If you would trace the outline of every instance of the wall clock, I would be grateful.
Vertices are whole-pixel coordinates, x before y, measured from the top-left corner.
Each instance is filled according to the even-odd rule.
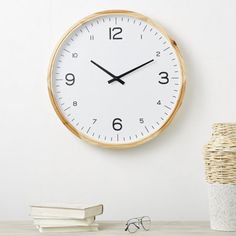
[[[153,138],[166,128],[172,120],[180,105],[184,94],[185,82],[182,60],[175,41],[170,38],[164,29],[147,17],[135,12],[120,10],[111,10],[96,13],[81,20],[66,33],[58,45],[54,53],[49,67],[48,80],[48,85],[50,98],[56,112],[65,126],[80,138],[89,142],[103,147],[124,148],[140,145]]]

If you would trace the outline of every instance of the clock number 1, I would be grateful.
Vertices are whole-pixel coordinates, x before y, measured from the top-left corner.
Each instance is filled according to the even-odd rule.
[[[122,33],[122,28],[121,27],[117,27],[111,28],[110,26],[109,31],[109,39],[112,40],[112,39],[115,40],[122,40],[123,38],[122,37],[118,37],[119,34]]]
[[[122,128],[123,127],[121,121],[122,123],[122,119],[118,118],[115,118],[112,123],[112,126],[115,131],[120,131]]]

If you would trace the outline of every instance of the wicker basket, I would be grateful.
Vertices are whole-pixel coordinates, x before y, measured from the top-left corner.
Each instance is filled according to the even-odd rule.
[[[205,167],[206,179],[208,183],[232,184],[236,184],[236,123],[218,123],[213,125],[213,131],[212,138],[208,144],[204,148]]]
[[[213,125],[213,130],[212,137],[209,143],[204,146],[204,155],[205,165],[206,181],[208,182],[209,192],[210,217],[211,219],[211,228],[216,230],[231,231],[236,231],[236,123],[218,123]]]

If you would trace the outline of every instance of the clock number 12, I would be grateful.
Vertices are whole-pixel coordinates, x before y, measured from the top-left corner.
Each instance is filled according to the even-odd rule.
[[[121,40],[124,38],[117,36],[122,33],[122,28],[120,27],[115,27],[111,28],[110,26],[109,31],[109,39],[112,40],[112,39],[115,40]]]

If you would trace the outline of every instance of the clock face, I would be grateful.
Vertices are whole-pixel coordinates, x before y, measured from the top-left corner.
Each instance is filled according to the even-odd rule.
[[[61,41],[54,54],[50,67],[48,80],[50,97],[57,113],[63,122],[74,134],[92,143],[107,147],[131,147],[145,142],[160,133],[171,121],[181,102],[185,84],[180,56],[175,42],[168,37],[164,30],[157,26],[149,19],[137,13],[125,11],[108,11],[97,13],[84,19],[71,29]]]

